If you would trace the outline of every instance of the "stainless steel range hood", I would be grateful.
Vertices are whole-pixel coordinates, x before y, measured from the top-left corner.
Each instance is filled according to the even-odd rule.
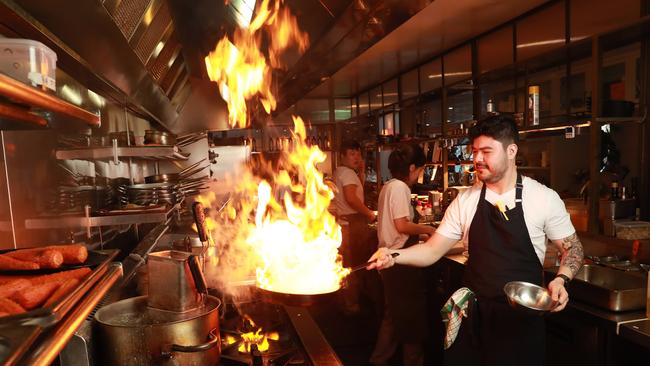
[[[208,81],[203,60],[221,38],[235,30],[237,14],[220,0],[99,0],[91,1],[53,0],[46,2],[38,0],[0,0],[0,26],[17,36],[39,40],[53,49],[59,57],[59,67],[89,88],[103,95],[119,105],[125,105],[136,114],[175,133],[181,133],[204,129],[217,130],[227,129],[225,116],[226,108],[217,91],[216,85]],[[286,0],[286,4],[297,17],[301,28],[309,34],[312,47],[303,55],[288,53],[284,61],[289,69],[278,72],[279,112],[289,106],[428,4],[429,0],[320,0],[316,1]]]

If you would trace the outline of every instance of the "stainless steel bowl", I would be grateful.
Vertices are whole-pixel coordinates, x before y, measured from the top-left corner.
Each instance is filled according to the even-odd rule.
[[[531,313],[542,314],[551,310],[557,305],[557,302],[552,300],[550,292],[547,289],[531,283],[520,281],[513,281],[508,283],[504,286],[504,290],[507,300],[511,307]]]

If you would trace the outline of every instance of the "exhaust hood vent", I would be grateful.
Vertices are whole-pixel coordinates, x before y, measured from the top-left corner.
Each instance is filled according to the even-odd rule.
[[[120,30],[124,35],[126,39],[130,40],[137,28],[152,0],[125,0],[118,3],[111,13],[111,15]],[[110,12],[111,9],[106,9]]]
[[[170,37],[166,41],[160,52],[157,56],[155,54],[151,56],[146,66],[149,71],[155,80],[160,84],[162,80],[179,55],[181,47],[175,34],[171,33]]]
[[[172,22],[168,8],[166,3],[162,3],[153,17],[151,23],[147,24],[144,20],[140,26],[145,28],[141,38],[132,46],[136,54],[145,65],[151,57],[157,57],[164,47],[164,43],[163,39],[166,35],[170,35],[166,32],[171,29]],[[156,4],[152,4],[152,9]],[[131,41],[136,41],[135,39]]]

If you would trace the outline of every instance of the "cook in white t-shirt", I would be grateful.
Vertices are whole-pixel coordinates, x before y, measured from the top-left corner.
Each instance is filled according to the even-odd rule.
[[[413,206],[410,204],[411,200],[411,191],[408,185],[400,179],[390,179],[382,188],[378,204],[378,229],[379,247],[385,247],[391,249],[398,249],[403,247],[410,236],[406,233],[402,233],[398,231],[393,220],[399,218],[406,218],[412,222],[414,215]]]
[[[353,187],[355,195],[361,203],[364,201],[364,195],[363,186],[356,172],[349,167],[341,165],[337,167],[334,173],[334,179],[338,193],[334,196],[334,201],[337,215],[342,216],[360,213],[349,204],[344,193],[344,186]]]
[[[548,240],[557,240],[567,237],[575,232],[568,213],[563,202],[555,191],[529,177],[523,177],[522,206],[527,228],[536,253],[543,265]],[[462,239],[467,250],[469,229],[475,213],[483,184],[479,180],[475,185],[459,194],[446,210],[444,218],[436,232],[441,234],[448,238],[456,240]],[[515,207],[515,188],[500,195],[487,188],[485,199],[493,205],[498,201],[503,202],[508,209]]]

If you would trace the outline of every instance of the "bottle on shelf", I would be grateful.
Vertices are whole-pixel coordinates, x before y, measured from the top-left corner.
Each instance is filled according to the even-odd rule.
[[[257,145],[255,137],[252,138],[251,147],[252,151],[255,152],[257,151]]]
[[[486,111],[488,115],[491,115],[496,114],[494,102],[493,102],[492,98],[489,98],[486,107]]]
[[[539,85],[531,85],[528,89],[528,121],[529,125],[534,126],[539,125],[540,121],[540,104],[539,106],[540,101],[539,96],[540,98],[540,89]]]
[[[331,145],[331,138],[329,132],[327,132],[325,136],[325,150],[331,150],[332,146]]]
[[[275,150],[275,140],[271,137],[270,136],[268,142],[268,146],[267,150],[270,152],[276,151]]]

